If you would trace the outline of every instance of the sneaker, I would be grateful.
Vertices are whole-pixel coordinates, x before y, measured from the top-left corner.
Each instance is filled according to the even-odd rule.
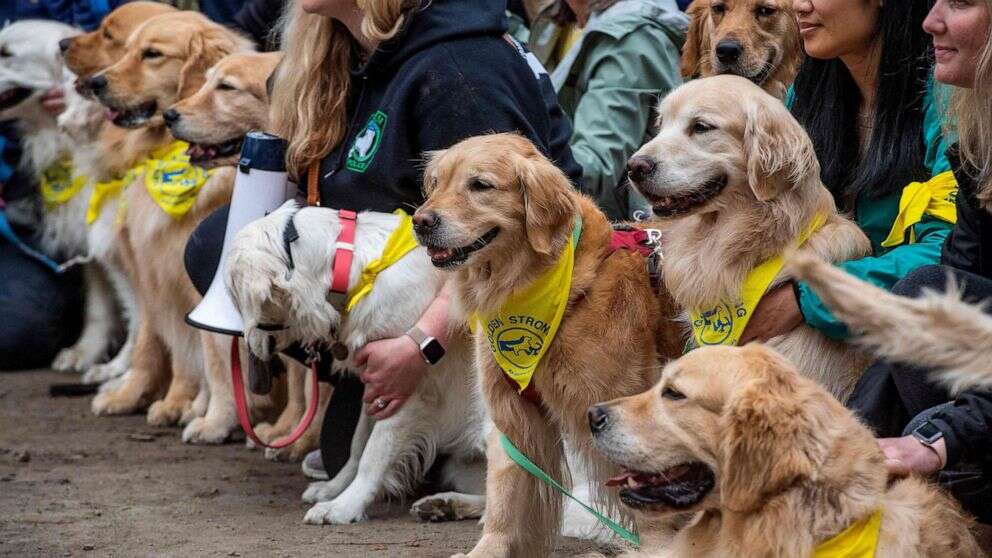
[[[328,475],[324,467],[320,449],[316,449],[308,453],[302,462],[302,470],[304,475],[310,479],[319,480],[328,480]]]

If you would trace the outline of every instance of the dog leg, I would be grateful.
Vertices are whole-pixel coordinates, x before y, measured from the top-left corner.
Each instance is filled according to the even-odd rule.
[[[336,476],[328,481],[312,482],[304,492],[302,500],[307,503],[325,502],[334,499],[344,491],[353,481],[357,475],[363,454],[372,433],[374,421],[362,412],[351,443],[349,456],[348,460]]]
[[[199,359],[190,359],[190,355],[173,356],[173,372],[172,379],[165,397],[161,400],[155,402],[148,408],[147,419],[149,424],[159,426],[169,426],[177,424],[183,415],[188,413],[201,388],[202,368],[202,353]],[[199,361],[195,366],[190,360]]]
[[[161,340],[155,335],[148,321],[144,320],[140,323],[136,341],[133,365],[126,374],[124,383],[116,389],[98,394],[92,402],[92,411],[97,415],[115,415],[136,413],[145,408],[162,393],[169,376],[169,359]]]
[[[471,519],[480,519],[485,511],[486,499],[484,492],[485,488],[485,461],[479,456],[475,458],[467,458],[460,456],[451,456],[442,469],[443,484],[453,487],[456,491],[439,493],[423,497],[412,504],[410,514],[422,521],[438,522]]]
[[[319,397],[317,412],[313,421],[301,437],[295,442],[286,448],[278,449],[267,448],[264,455],[268,459],[278,461],[300,461],[311,451],[319,446],[323,421],[321,419],[326,412],[332,391],[330,384],[320,383],[317,397]],[[310,383],[303,378],[305,397],[304,406],[313,396]],[[304,376],[307,372],[305,368],[297,364],[295,366]],[[299,419],[286,431],[287,435],[299,420]],[[290,371],[295,367],[291,364],[288,368]]]
[[[108,363],[92,366],[83,376],[83,383],[103,383],[123,375],[130,368],[140,322],[140,309],[128,278],[115,265],[107,265],[105,269],[106,275],[116,294],[116,298],[120,305],[127,325],[127,335],[126,340],[113,359]]]
[[[194,444],[221,444],[228,440],[239,427],[229,374],[229,357],[225,358],[225,348],[230,346],[230,337],[207,332],[199,332],[203,348],[206,387],[201,390],[201,395],[205,392],[210,393],[205,414],[192,419],[184,430],[182,436],[183,442]]]
[[[85,323],[79,339],[73,346],[64,349],[53,359],[52,368],[59,371],[68,371],[85,370],[106,355],[109,343],[113,339],[116,324],[114,303],[110,285],[97,264],[86,264],[83,268],[86,295],[84,315]]]

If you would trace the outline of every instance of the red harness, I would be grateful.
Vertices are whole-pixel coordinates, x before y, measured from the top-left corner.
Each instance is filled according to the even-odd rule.
[[[339,298],[343,301],[347,295],[350,279],[350,272],[354,256],[354,246],[357,224],[357,213],[351,210],[341,209],[338,213],[341,230],[336,242],[336,249],[331,268],[331,285],[328,298]]]

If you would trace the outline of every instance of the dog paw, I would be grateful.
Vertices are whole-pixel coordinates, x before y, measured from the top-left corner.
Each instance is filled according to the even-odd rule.
[[[178,423],[187,405],[178,405],[172,402],[165,400],[155,401],[149,408],[147,415],[147,420],[150,425],[157,426],[172,426]]]
[[[231,432],[227,425],[219,425],[212,423],[201,417],[196,417],[187,425],[182,434],[182,442],[196,445],[217,444],[222,444],[230,438]]]
[[[333,501],[319,503],[310,508],[306,514],[304,522],[311,525],[332,524],[344,525],[361,521],[365,519],[364,509],[355,510],[335,500]]]
[[[86,371],[82,378],[82,383],[103,383],[121,376],[126,372],[126,368],[115,365],[111,362],[92,366]]]
[[[192,423],[196,419],[201,418],[204,416],[197,413],[195,408],[191,405],[184,409],[179,419],[179,425],[186,426]]]
[[[56,371],[65,372],[71,372],[84,369],[94,363],[91,361],[87,362],[87,357],[79,347],[75,346],[63,349],[56,355],[50,367]]]
[[[254,429],[256,436],[261,440],[266,443],[271,443],[275,438],[272,432],[274,426],[267,422],[263,422],[256,425]]]
[[[143,407],[143,401],[139,399],[136,401],[122,396],[116,391],[100,392],[93,400],[91,407],[92,412],[98,416],[103,416],[133,414],[139,412]]]
[[[458,515],[454,505],[451,500],[434,496],[428,496],[414,502],[410,509],[410,514],[421,521],[436,522],[455,521],[461,519]]]

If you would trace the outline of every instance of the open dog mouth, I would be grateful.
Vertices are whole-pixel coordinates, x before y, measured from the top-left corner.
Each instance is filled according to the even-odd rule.
[[[725,175],[721,175],[706,182],[694,190],[669,196],[658,196],[643,192],[653,208],[655,215],[659,217],[675,217],[684,215],[701,206],[719,194],[727,185],[729,178]]]
[[[485,247],[499,234],[499,227],[494,227],[470,244],[466,246],[454,248],[445,248],[437,247],[425,244],[433,265],[439,268],[449,268],[457,266],[465,262],[471,254]]]
[[[32,93],[31,89],[23,87],[15,87],[0,94],[0,110],[5,110],[15,106],[29,97]]]
[[[147,121],[153,117],[157,109],[157,102],[153,100],[138,105],[132,108],[119,108],[107,106],[106,117],[115,125],[124,128],[136,128],[144,125]]]
[[[185,153],[190,157],[190,162],[194,164],[208,162],[219,158],[226,157],[239,153],[243,142],[243,136],[241,136],[216,144],[206,144],[189,142],[190,144]]]
[[[659,473],[650,473],[628,470],[608,480],[606,486],[620,486],[619,496],[622,502],[629,507],[637,509],[664,507],[680,510],[689,508],[699,503],[715,487],[715,476],[708,466],[700,462],[689,462],[669,468]]]

